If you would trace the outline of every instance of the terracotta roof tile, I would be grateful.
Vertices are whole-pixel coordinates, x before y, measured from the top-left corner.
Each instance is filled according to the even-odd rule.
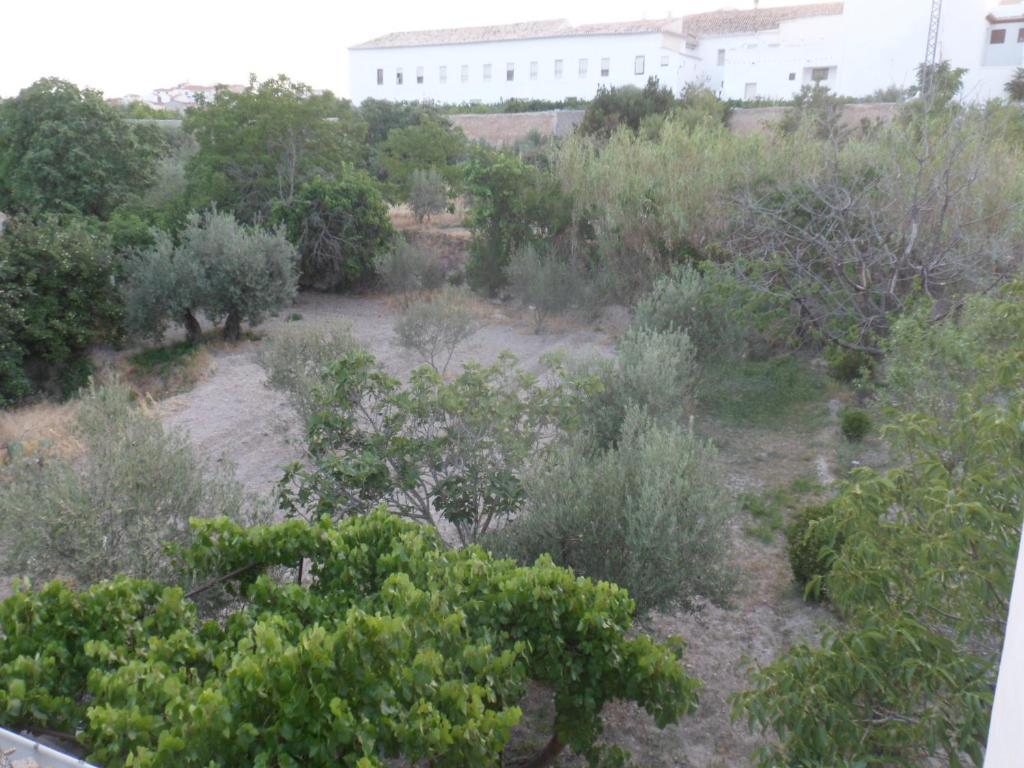
[[[717,35],[734,34],[775,29],[783,22],[801,18],[842,14],[843,2],[833,2],[750,10],[708,12],[675,18],[572,25],[563,19],[517,23],[513,24],[391,33],[352,47],[362,49],[462,44],[573,36],[631,34],[662,32],[673,34]]]

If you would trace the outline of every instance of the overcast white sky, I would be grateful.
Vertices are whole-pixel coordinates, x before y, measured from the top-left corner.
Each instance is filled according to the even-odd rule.
[[[508,3],[479,0],[334,0],[171,0],[0,0],[0,97],[10,97],[42,76],[55,76],[104,91],[108,97],[147,92],[186,81],[206,84],[247,82],[250,71],[262,78],[282,73],[318,88],[330,89],[342,96],[348,93],[347,47],[392,31],[503,23],[560,17],[579,22],[655,18],[726,7],[753,8],[753,0],[640,0],[634,3],[605,0],[518,0]],[[762,6],[792,4],[806,0],[762,0]]]

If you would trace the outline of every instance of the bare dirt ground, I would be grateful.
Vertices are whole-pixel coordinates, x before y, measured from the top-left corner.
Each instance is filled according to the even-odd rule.
[[[699,711],[676,726],[659,731],[647,715],[627,705],[609,706],[605,714],[608,740],[632,751],[636,764],[653,768],[676,766],[719,768],[749,765],[749,754],[764,738],[750,732],[744,722],[731,723],[729,695],[747,687],[746,661],[768,662],[793,643],[814,638],[829,614],[803,602],[791,579],[780,535],[767,545],[744,534],[739,520],[735,527],[735,563],[741,579],[732,605],[726,608],[708,607],[698,615],[662,615],[652,619],[650,629],[656,636],[680,635],[690,643],[683,663],[704,684]],[[167,424],[185,429],[202,455],[234,465],[236,475],[251,493],[271,494],[284,464],[302,458],[302,436],[295,417],[281,396],[265,388],[262,370],[254,359],[258,341],[214,353],[213,368],[193,390],[164,400],[156,406]],[[754,492],[787,485],[800,476],[830,480],[838,442],[834,417],[825,415],[815,428],[750,429],[707,421],[702,427],[719,445],[721,473],[734,492]],[[614,346],[613,334],[621,319],[613,311],[602,324],[562,322],[543,335],[532,333],[532,320],[503,306],[481,302],[486,324],[457,352],[451,370],[470,360],[492,362],[504,349],[513,352],[527,370],[542,372],[541,356],[551,351],[609,354]],[[386,299],[305,294],[293,309],[307,325],[348,321],[356,339],[366,346],[394,376],[404,377],[421,361],[397,345],[392,328],[395,311]],[[529,740],[543,738],[547,706],[542,695],[534,697],[524,735]],[[282,315],[257,329],[264,338],[291,323]],[[564,756],[560,765],[582,764],[570,756]]]

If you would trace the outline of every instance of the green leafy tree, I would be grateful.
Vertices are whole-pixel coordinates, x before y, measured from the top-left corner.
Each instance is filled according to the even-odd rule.
[[[330,178],[350,164],[364,164],[366,125],[349,102],[337,98],[330,93],[316,94],[306,85],[294,82],[283,76],[259,83],[253,75],[248,87],[239,94],[225,88],[219,90],[213,100],[188,111],[183,128],[194,137],[200,148],[188,163],[188,186],[193,208],[204,208],[212,204],[233,213],[243,222],[254,223],[267,218],[275,201],[291,202],[303,184],[319,175]]]
[[[509,153],[478,147],[474,151],[465,171],[465,187],[470,199],[469,225],[473,232],[470,261],[467,266],[467,276],[473,285],[493,295],[505,284],[507,267],[512,254],[531,241],[549,239],[562,233],[570,226],[570,203],[562,192],[557,178],[526,163]]]
[[[463,159],[466,149],[466,140],[460,129],[455,129],[446,121],[438,119],[426,119],[413,126],[392,129],[379,149],[379,165],[384,175],[385,182],[395,200],[408,200],[410,196],[413,171],[435,168],[451,188],[457,186],[460,176],[459,161]]]
[[[1018,67],[1013,76],[1004,86],[1004,90],[1009,100],[1016,103],[1024,102],[1024,67]]]
[[[448,186],[440,172],[435,168],[413,170],[410,178],[409,193],[409,203],[419,224],[433,215],[443,212],[448,207]]]
[[[637,703],[663,728],[695,709],[697,684],[679,664],[680,643],[661,645],[631,631],[634,605],[622,588],[579,578],[543,559],[529,568],[493,558],[478,548],[447,549],[435,532],[379,511],[369,516],[336,524],[295,521],[246,529],[226,520],[196,523],[196,541],[184,554],[194,569],[230,584],[240,599],[222,621],[203,622],[180,590],[122,578],[77,593],[57,581],[38,592],[20,591],[0,604],[0,723],[6,726],[58,728],[78,732],[93,762],[110,766],[302,765],[377,768],[398,761],[439,766],[498,766],[521,711],[517,705],[531,680],[553,691],[556,711],[553,737],[529,765],[549,766],[565,747],[593,756],[604,704],[616,698]],[[267,574],[272,569],[300,569],[309,566],[309,586],[278,582]]]
[[[546,430],[554,423],[556,405],[552,394],[519,368],[507,353],[493,367],[467,364],[460,375],[449,382],[428,365],[414,371],[407,386],[383,372],[370,354],[355,350],[329,366],[321,391],[323,396],[321,413],[310,421],[309,444],[314,466],[310,471],[294,465],[289,470],[282,498],[287,510],[317,517],[325,513],[341,516],[365,514],[381,502],[396,514],[440,528],[450,526],[463,544],[475,541],[491,527],[517,513],[522,503],[521,473],[527,461],[540,446]]]
[[[805,764],[920,765],[928,759],[951,765],[981,764],[1021,530],[1021,499],[1024,495],[1024,464],[1021,460],[1024,399],[1018,384],[1024,374],[1024,351],[1017,333],[1012,344],[969,345],[966,333],[958,345],[944,347],[943,338],[956,334],[956,321],[947,319],[945,328],[910,343],[934,353],[945,348],[952,371],[958,369],[964,354],[974,357],[980,375],[963,387],[950,411],[931,410],[931,383],[921,382],[926,397],[897,415],[887,431],[901,465],[890,471],[858,470],[812,527],[821,544],[817,557],[832,564],[826,573],[811,574],[808,589],[823,587],[844,621],[816,646],[798,645],[773,663],[753,671],[754,689],[737,697],[737,714],[779,735],[778,745],[762,751],[761,766]],[[984,301],[992,324],[1020,321],[1023,291],[1019,283]]]
[[[169,325],[173,323],[183,325],[188,343],[195,344],[201,340],[201,327],[196,314],[203,305],[208,291],[207,281],[203,266],[189,249],[177,248],[167,233],[157,232],[153,246],[139,253],[127,262],[126,279],[121,288],[126,310],[126,329],[133,335],[159,342],[164,336]]]
[[[141,192],[151,181],[162,144],[158,131],[150,126],[127,124],[118,111],[106,104],[98,91],[80,89],[66,81],[47,77],[24,89],[14,98],[0,101],[0,209],[10,213],[27,212],[79,213],[105,218],[131,195]]]
[[[676,100],[671,90],[659,84],[656,78],[651,77],[643,88],[630,85],[608,88],[600,86],[594,98],[588,105],[578,130],[584,135],[591,135],[603,138],[607,138],[619,128],[625,127],[637,134],[644,120],[654,115],[664,115],[671,111],[676,104]]]
[[[119,334],[122,311],[113,282],[114,269],[110,241],[87,222],[77,218],[46,216],[35,220],[17,218],[6,221],[4,234],[0,238],[0,275],[3,279],[4,307],[0,312],[0,351],[4,361],[0,365],[11,371],[11,378],[0,379],[0,400],[16,400],[35,389],[63,395],[83,384],[89,369],[86,352],[98,340]]]
[[[375,260],[389,247],[394,235],[386,204],[376,184],[365,172],[349,168],[343,170],[332,180],[318,177],[302,185],[290,203],[280,203],[274,208],[273,220],[285,226],[288,237],[300,254],[300,284],[321,289],[333,289],[363,283],[374,275]]]

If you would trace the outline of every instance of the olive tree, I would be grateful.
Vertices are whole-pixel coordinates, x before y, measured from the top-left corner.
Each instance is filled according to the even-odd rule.
[[[423,298],[412,303],[403,310],[395,324],[395,333],[400,345],[417,353],[425,363],[441,374],[445,374],[457,347],[474,334],[480,326],[480,321],[466,291],[451,287],[446,287],[436,295]]]
[[[163,232],[155,231],[155,245],[131,258],[126,266],[126,279],[121,288],[126,310],[126,323],[129,333],[156,341],[161,340],[170,324],[177,323],[183,325],[188,343],[197,344],[201,337],[201,327],[196,314],[205,302],[208,286],[203,266],[190,250],[176,248],[170,236]]]

